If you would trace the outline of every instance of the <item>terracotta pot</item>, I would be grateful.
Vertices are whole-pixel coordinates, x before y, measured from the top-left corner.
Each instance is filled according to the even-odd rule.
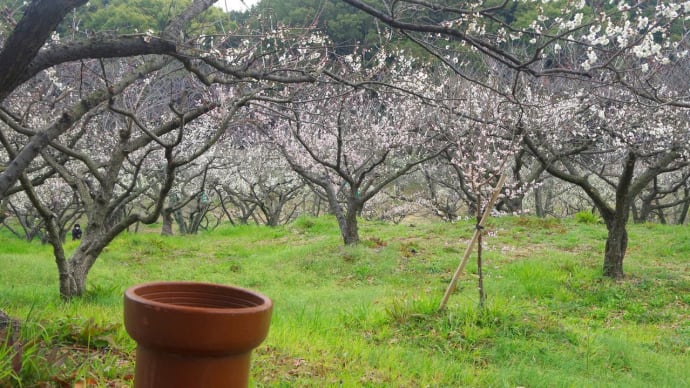
[[[251,351],[264,340],[268,332],[273,302],[262,294],[239,288],[215,284],[192,282],[153,282],[134,286],[126,290],[124,300],[124,311],[125,327],[128,333],[137,343],[134,386],[138,388],[151,387],[248,387]]]

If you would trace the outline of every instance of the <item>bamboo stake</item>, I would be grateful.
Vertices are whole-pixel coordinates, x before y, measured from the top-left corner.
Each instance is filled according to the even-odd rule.
[[[472,238],[465,251],[461,262],[457,268],[441,302],[438,310],[442,310],[445,308],[449,298],[453,291],[454,291],[460,276],[464,269],[474,245],[477,241],[483,227],[487,220],[505,182],[507,177],[504,173],[500,178],[489,201],[486,206],[485,210],[481,219],[476,228]]]

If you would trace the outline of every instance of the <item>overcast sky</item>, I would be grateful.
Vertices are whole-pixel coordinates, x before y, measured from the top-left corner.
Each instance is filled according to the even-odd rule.
[[[219,0],[215,5],[228,10],[232,10],[241,11],[245,10],[250,6],[258,2],[258,0]]]

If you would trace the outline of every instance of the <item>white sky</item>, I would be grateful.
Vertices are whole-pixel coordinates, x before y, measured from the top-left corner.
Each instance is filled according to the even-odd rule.
[[[259,0],[218,0],[215,5],[221,8],[228,10],[243,11],[248,9],[251,5],[256,4]]]

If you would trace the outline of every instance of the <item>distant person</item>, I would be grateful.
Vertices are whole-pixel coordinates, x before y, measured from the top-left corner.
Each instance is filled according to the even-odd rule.
[[[75,224],[73,229],[72,230],[72,240],[78,240],[80,239],[82,235],[82,231],[79,224]]]

